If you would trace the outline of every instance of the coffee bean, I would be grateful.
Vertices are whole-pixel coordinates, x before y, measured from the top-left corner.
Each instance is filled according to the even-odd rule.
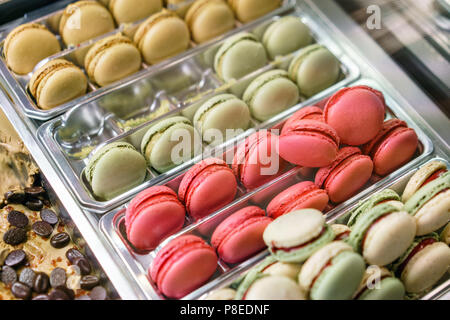
[[[0,249],[0,266],[3,266],[6,259],[6,258],[10,252],[11,251],[7,248],[2,248],[4,249]]]
[[[64,231],[53,236],[50,241],[51,245],[56,248],[62,248],[66,246],[70,241],[70,236],[66,233]]]
[[[19,281],[24,284],[31,288],[33,287],[34,281],[35,283],[36,273],[30,268],[24,268],[21,272],[19,276]]]
[[[4,266],[2,269],[1,276],[1,280],[4,284],[8,285],[12,285],[16,280],[17,282],[17,276],[16,271],[12,268],[8,266]]]
[[[48,223],[44,221],[36,221],[32,226],[32,230],[38,235],[42,237],[47,238],[53,233],[53,227]]]
[[[44,208],[46,209],[41,210],[40,214],[40,218],[44,221],[48,223],[53,226],[58,223],[58,217],[54,211],[50,209]]]
[[[45,192],[44,188],[40,186],[35,186],[37,187],[29,187],[24,189],[25,195],[30,197],[37,198],[40,196],[42,196],[46,193]]]
[[[27,235],[25,230],[21,228],[17,228],[13,227],[14,228],[10,228],[8,231],[7,230],[3,236],[3,241],[8,244],[13,245],[13,246],[18,245],[26,241],[27,239]]]
[[[14,267],[18,266],[24,263],[26,259],[26,254],[23,250],[19,249],[17,250],[11,251],[8,255],[5,260],[5,263],[7,266]]]
[[[25,202],[25,206],[29,209],[33,211],[40,211],[43,207],[43,201],[39,199],[30,199]]]
[[[34,281],[33,288],[33,290],[37,293],[44,293],[48,291],[50,284],[50,280],[47,274],[43,273],[38,273]]]
[[[107,298],[107,294],[106,289],[101,286],[95,286],[97,287],[93,288],[89,295],[92,300],[106,300]]]
[[[21,203],[25,202],[25,193],[21,191],[15,191],[11,190],[13,191],[9,191],[4,194],[4,197],[7,202],[8,203],[23,204]]]
[[[50,297],[48,295],[44,294],[41,294],[36,296],[31,300],[50,300]]]
[[[29,222],[28,217],[23,213],[19,211],[14,210],[10,212],[9,213],[7,217],[8,222],[13,226],[20,228],[23,228],[27,226]]]
[[[80,283],[81,288],[85,290],[90,290],[98,285],[100,280],[99,279],[97,276],[93,275],[86,275],[81,278]]]
[[[31,288],[26,285],[20,282],[15,282],[12,286],[11,291],[13,295],[17,298],[24,299],[29,299],[31,296]]]
[[[70,300],[67,294],[63,291],[59,289],[54,289],[50,292],[49,296],[50,300]]]
[[[91,267],[89,262],[85,257],[81,257],[75,259],[73,264],[79,267],[82,276],[83,275],[88,275],[91,271]]]
[[[82,295],[76,298],[74,299],[77,300],[93,300],[87,295]]]
[[[56,288],[55,289],[63,291],[67,296],[70,299],[68,300],[73,300],[75,297],[75,292],[71,289],[67,288],[64,284],[64,286],[59,286]]]
[[[67,258],[73,265],[74,261],[78,258],[83,258],[84,256],[80,251],[74,248],[72,248],[67,250],[66,255]]]
[[[50,283],[51,287],[55,288],[60,286],[64,286],[66,282],[66,271],[63,269],[58,267],[53,270],[52,271],[50,275]]]

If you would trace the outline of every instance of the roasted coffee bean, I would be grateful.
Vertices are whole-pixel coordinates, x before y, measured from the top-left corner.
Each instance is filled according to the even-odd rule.
[[[8,255],[5,260],[5,263],[7,266],[14,267],[18,266],[24,263],[26,259],[26,254],[23,250],[19,249],[17,250],[11,251]]]
[[[17,276],[16,271],[12,268],[8,266],[4,266],[2,269],[1,276],[1,280],[4,284],[8,285],[12,285],[13,283],[17,281]]]
[[[68,296],[69,300],[73,300],[75,297],[75,292],[71,289],[67,288],[67,286],[63,285],[65,286],[59,286],[56,288],[55,289],[63,291],[67,296]]]
[[[12,294],[17,298],[24,299],[29,299],[31,296],[31,289],[27,285],[20,282],[16,282],[12,284],[11,290]]]
[[[81,257],[75,259],[73,264],[79,267],[82,276],[83,275],[88,275],[91,271],[91,267],[89,262],[85,257]]]
[[[90,290],[95,287],[98,286],[100,281],[98,277],[94,275],[86,275],[82,277],[80,281],[80,287],[85,290]]]
[[[70,262],[70,263],[74,264],[74,261],[78,258],[83,258],[84,256],[80,251],[74,248],[70,248],[72,249],[68,249],[65,255]]]
[[[82,295],[76,298],[74,299],[77,300],[93,300],[87,295]]]
[[[25,202],[25,206],[29,209],[33,211],[40,211],[43,207],[43,201],[39,199],[29,199]]]
[[[37,293],[46,293],[48,290],[50,286],[50,280],[47,274],[43,273],[38,273],[34,281],[33,288],[33,290]]]
[[[40,186],[35,186],[37,187],[29,187],[24,189],[25,195],[30,197],[37,198],[44,195],[45,193],[45,192],[44,188]]]
[[[21,228],[17,228],[13,227],[14,228],[10,228],[8,231],[7,230],[3,236],[3,241],[8,244],[13,245],[13,246],[18,245],[26,241],[27,239],[27,235],[25,230]]]
[[[14,210],[10,212],[9,211],[7,218],[8,222],[13,226],[20,228],[23,228],[27,226],[29,222],[29,220],[27,216],[23,213],[19,211]]]
[[[25,203],[25,193],[21,191],[15,191],[11,190],[13,191],[9,191],[4,194],[4,197],[7,202],[7,203],[22,204],[24,201]]]
[[[54,289],[50,292],[49,296],[50,300],[70,300],[68,296],[63,290],[58,289]]]
[[[36,273],[30,268],[24,268],[20,273],[19,277],[19,281],[24,284],[31,288],[32,288],[36,278]]]
[[[66,233],[64,231],[53,236],[50,241],[51,245],[55,248],[62,248],[69,244],[70,240],[70,236]]]
[[[101,286],[97,286],[93,288],[89,295],[92,300],[106,300],[107,298],[107,294],[106,289]]]
[[[66,271],[63,269],[58,267],[53,270],[52,271],[50,275],[50,283],[51,287],[55,288],[60,286],[64,286],[66,282],[67,278],[66,277]]]
[[[44,221],[48,223],[53,226],[58,223],[58,217],[54,211],[50,209],[44,208],[46,209],[41,210],[40,214],[40,218]]]
[[[44,221],[36,221],[32,226],[32,230],[38,235],[42,237],[47,238],[53,233],[53,227],[48,223]]]
[[[41,294],[36,296],[31,300],[50,300],[50,297],[48,295],[44,294]]]

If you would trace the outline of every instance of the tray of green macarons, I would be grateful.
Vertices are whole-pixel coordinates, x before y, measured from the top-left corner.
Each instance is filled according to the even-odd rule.
[[[271,15],[244,26],[253,28],[226,37],[195,53],[155,69],[148,75],[71,109],[63,115],[45,123],[38,129],[38,135],[43,143],[82,205],[96,212],[103,213],[123,203],[133,195],[147,187],[161,182],[183,171],[196,162],[195,157],[227,146],[261,128],[272,128],[284,118],[303,106],[314,103],[355,80],[359,77],[359,70],[348,56],[316,22],[295,9],[288,10],[282,14]],[[98,156],[118,143],[128,143],[124,149],[142,154],[137,167],[127,166],[131,172],[106,168],[106,177],[118,183],[105,182],[105,176],[94,174],[103,162]],[[169,159],[177,143],[166,141],[178,132],[178,128],[186,128],[189,142],[176,162]],[[284,42],[278,39],[291,39]],[[128,163],[124,156],[123,163]]]
[[[362,79],[315,102],[313,106],[306,106],[284,118],[268,130],[260,129],[219,151],[205,156],[179,174],[141,191],[124,205],[105,214],[100,221],[100,228],[131,273],[136,282],[151,299],[196,299],[258,263],[270,252],[278,262],[302,262],[317,249],[335,239],[338,232],[325,224],[353,208],[357,202],[366,199],[397,178],[414,170],[429,157],[434,146],[421,130],[391,97],[383,93],[383,87],[373,80]],[[338,243],[326,250],[333,252],[346,252],[348,259],[339,269],[345,282],[349,275],[342,272],[354,264],[362,271],[357,286],[362,279],[367,258],[354,251],[351,245]],[[307,297],[294,281],[283,280],[295,291],[286,299]],[[411,218],[406,220],[404,230],[412,240],[416,231],[416,222]],[[345,290],[330,296],[323,293],[318,298],[350,298]],[[290,212],[306,209],[306,216],[298,220],[290,217]],[[442,227],[447,216],[439,211],[435,230]],[[390,261],[377,259],[372,262],[384,268]],[[272,224],[275,229],[274,236],[265,236]],[[272,299],[276,296],[253,296],[257,299]],[[378,251],[392,244],[383,240],[384,247],[375,247]],[[338,291],[342,284],[337,282],[331,290]],[[303,227],[313,236],[297,232]],[[265,288],[278,279],[271,279]],[[382,259],[394,259],[393,254]],[[386,230],[387,235],[395,234],[390,230]],[[174,279],[187,279],[181,283]],[[285,292],[283,288],[273,294]],[[376,217],[387,215],[391,210]],[[379,271],[385,276],[385,269]]]
[[[267,0],[262,2],[251,0],[229,1],[187,0],[181,1],[143,0],[83,1],[60,1],[31,13],[0,28],[1,73],[20,102],[20,106],[27,116],[40,120],[48,120],[80,104],[87,103],[93,99],[117,88],[138,81],[142,77],[149,76],[154,70],[178,60],[194,55],[199,51],[205,50],[222,39],[250,28],[265,20],[294,9],[295,1],[289,0]]]

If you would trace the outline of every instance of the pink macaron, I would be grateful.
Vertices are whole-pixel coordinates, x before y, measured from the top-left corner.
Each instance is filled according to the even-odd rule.
[[[155,186],[147,189],[138,194],[130,203],[126,210],[125,220],[126,232],[128,240],[135,248],[142,250],[151,250],[157,247],[160,242],[168,236],[175,233],[181,229],[185,220],[185,208],[178,199],[176,193],[171,189],[165,186]]]
[[[409,162],[416,152],[418,145],[418,138],[416,132],[407,126],[406,122],[398,119],[391,119],[383,123],[382,129],[375,138],[365,145],[362,148],[363,153],[370,156],[372,158],[374,165],[374,173],[381,176],[384,176],[396,170],[406,163]]]
[[[307,208],[312,208],[323,211],[327,205],[329,198],[327,193],[325,190],[321,189],[311,181],[303,181],[292,186],[275,196],[267,207],[267,215],[275,219],[280,216],[295,210]]]
[[[272,218],[266,216],[265,211],[256,206],[248,206],[232,214],[219,224],[212,235],[211,242],[212,246],[216,249],[219,256],[224,262],[232,264],[239,263],[252,256],[266,247],[262,236],[264,231],[268,224],[272,222]]]
[[[311,120],[324,121],[322,109],[316,106],[307,106],[295,112],[291,117],[290,115],[289,119],[284,123],[283,129],[281,133],[283,134],[284,129],[289,127],[292,123],[302,120]]]
[[[243,143],[238,146],[233,160],[232,169],[244,187],[248,189],[254,189],[272,180],[278,175],[282,173],[287,163],[279,156],[278,149],[278,136],[271,133],[271,132],[263,130],[255,133],[248,137]]]
[[[149,275],[157,285],[161,293],[167,297],[179,299],[203,285],[216,272],[218,259],[215,250],[202,239],[196,236],[190,235],[185,235],[171,241],[159,251],[153,261],[153,263],[149,270]]]
[[[340,140],[336,131],[330,126],[322,121],[312,120],[300,120],[291,123],[283,128],[283,132],[279,139],[279,152],[281,157],[285,160],[297,165],[307,167],[323,167],[332,163],[336,157],[339,149]]]
[[[340,149],[336,158],[331,165],[319,169],[315,177],[315,182],[317,186],[326,190],[330,199],[334,203],[339,203],[349,199],[354,195],[365,185],[372,175],[373,167],[373,163],[370,157],[362,154],[360,149],[356,147],[345,147]]]
[[[236,178],[233,172],[224,161],[216,158],[208,158],[194,165],[190,170],[186,172],[180,184],[178,192],[179,199],[185,204],[188,214],[195,220],[203,218],[233,201],[237,192],[237,183]]]
[[[362,145],[368,142],[376,136],[382,128],[386,108],[384,96],[381,92],[366,86],[356,86],[342,89],[335,93],[328,101],[324,110],[324,121],[334,128],[339,136],[343,144],[354,146]]]

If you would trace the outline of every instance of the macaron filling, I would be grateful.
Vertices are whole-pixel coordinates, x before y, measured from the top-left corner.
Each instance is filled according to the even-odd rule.
[[[433,244],[434,243],[439,241],[434,238],[425,238],[416,245],[410,252],[406,258],[397,268],[396,272],[397,276],[400,276],[410,260],[418,253],[426,247]]]
[[[445,174],[445,173],[449,171],[446,169],[440,169],[436,171],[426,179],[420,187],[420,188],[433,181],[439,178]]]
[[[270,249],[270,251],[274,253],[274,254],[280,251],[287,252],[291,252],[303,249],[307,246],[312,244],[324,237],[329,230],[329,226],[324,226],[320,233],[316,236],[310,240],[304,243],[291,247],[278,247],[272,242]]]

